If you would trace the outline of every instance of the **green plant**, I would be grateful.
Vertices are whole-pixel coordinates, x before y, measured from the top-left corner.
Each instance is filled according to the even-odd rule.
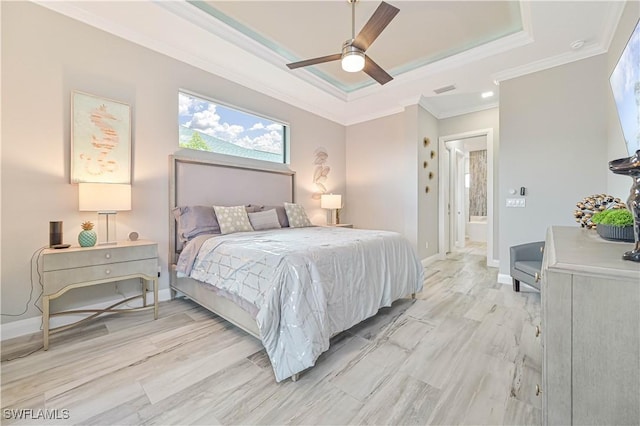
[[[596,213],[592,218],[592,222],[597,224],[601,224],[610,225],[618,227],[633,226],[634,222],[633,216],[629,210],[625,209],[609,209]]]

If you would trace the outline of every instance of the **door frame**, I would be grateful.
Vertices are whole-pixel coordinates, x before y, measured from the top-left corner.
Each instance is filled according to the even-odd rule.
[[[444,256],[450,247],[445,247],[446,241],[445,230],[449,229],[450,226],[446,203],[447,198],[446,194],[450,193],[451,185],[449,160],[450,156],[446,155],[447,151],[446,142],[483,136],[486,138],[487,150],[487,266],[494,267],[499,267],[499,261],[493,257],[494,249],[494,228],[495,223],[494,208],[494,145],[493,128],[486,128],[455,134],[443,136],[439,137],[439,168],[440,172],[439,187],[439,220],[439,230],[438,234],[439,250],[440,256]]]

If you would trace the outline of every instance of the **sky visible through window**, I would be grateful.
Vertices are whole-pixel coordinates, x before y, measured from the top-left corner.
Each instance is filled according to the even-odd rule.
[[[237,110],[182,92],[179,95],[180,147],[204,150],[226,154],[275,161],[267,157],[278,158],[277,162],[284,162],[285,126],[280,123],[261,117]],[[227,144],[243,148],[235,150]],[[273,155],[263,155],[262,153]]]
[[[640,150],[640,23],[639,21],[613,72],[610,81],[629,155],[633,155],[638,150]]]

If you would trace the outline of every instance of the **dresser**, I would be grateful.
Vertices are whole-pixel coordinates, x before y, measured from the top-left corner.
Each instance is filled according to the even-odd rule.
[[[541,303],[542,307],[541,325],[543,352],[543,368],[541,392],[543,409],[543,423],[551,425],[640,424],[640,263],[621,260],[622,253],[631,249],[633,244],[604,241],[592,230],[570,227],[551,227],[547,234],[542,267]]]
[[[42,277],[43,293],[42,300],[44,349],[48,350],[50,334],[61,331],[80,324],[104,313],[127,312],[139,310],[153,309],[156,320],[158,312],[158,248],[156,242],[140,240],[142,241],[123,241],[116,244],[90,247],[73,247],[66,249],[45,249],[42,254]],[[126,298],[104,309],[90,309],[50,312],[50,301],[59,297],[73,289],[128,279],[139,278],[141,282],[141,295]],[[50,329],[50,320],[52,316],[76,314],[94,313],[88,317],[72,324]],[[141,307],[116,308],[135,299],[142,299]],[[153,305],[147,305],[148,282],[152,282]]]

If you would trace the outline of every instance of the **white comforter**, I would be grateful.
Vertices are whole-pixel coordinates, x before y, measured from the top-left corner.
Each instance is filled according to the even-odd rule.
[[[203,243],[190,271],[191,278],[214,285],[254,305],[257,310],[256,320],[264,346],[272,363],[277,382],[314,365],[320,354],[328,349],[330,337],[349,328],[376,313],[381,307],[390,306],[393,301],[421,290],[423,281],[423,268],[410,244],[400,234],[385,231],[359,230],[330,227],[286,228],[267,231],[239,233],[212,237]],[[188,245],[179,262],[179,271],[189,273],[190,262],[183,259],[189,255]]]

